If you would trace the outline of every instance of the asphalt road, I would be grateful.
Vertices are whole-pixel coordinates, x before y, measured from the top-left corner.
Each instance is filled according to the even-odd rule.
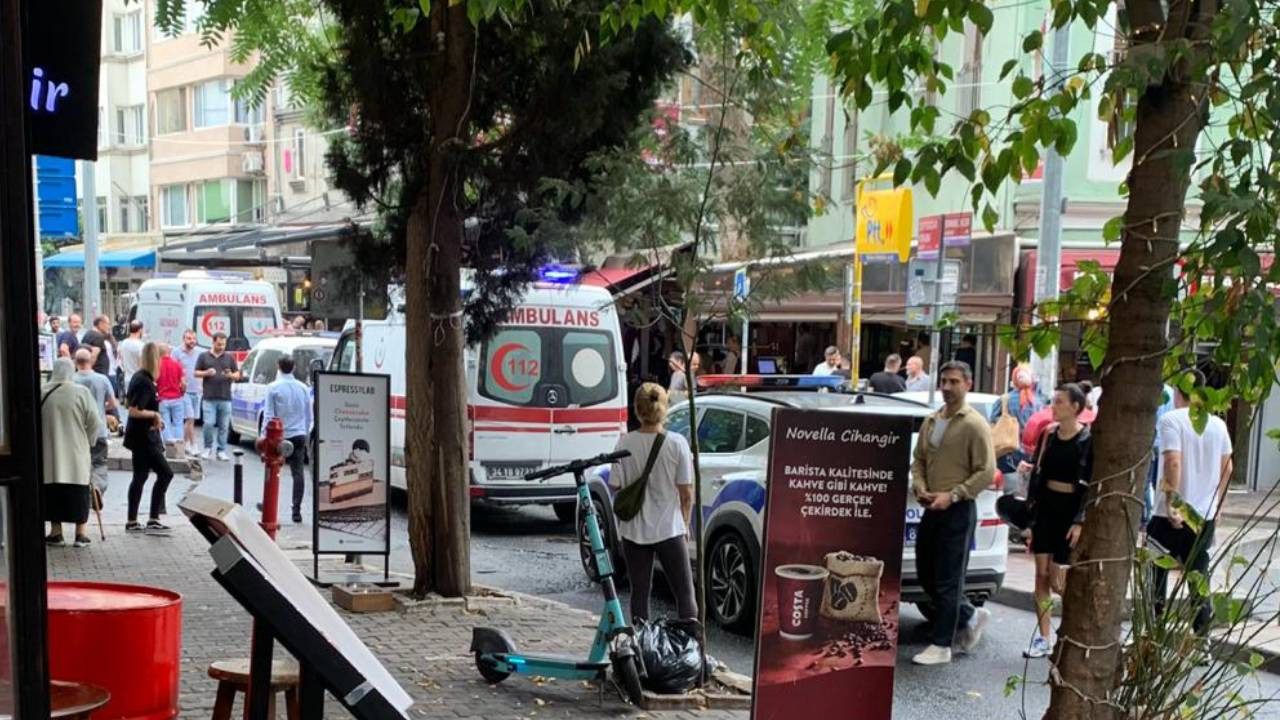
[[[895,685],[894,717],[925,720],[990,720],[994,718],[1039,718],[1048,704],[1047,660],[1026,661],[1020,656],[1032,632],[1033,616],[1028,612],[990,602],[993,615],[985,640],[972,656],[960,656],[949,666],[925,668],[912,665],[909,658],[925,646],[921,631],[923,620],[911,605],[904,608]],[[572,527],[557,521],[550,507],[476,509],[472,515],[471,559],[473,578],[477,583],[554,599],[585,610],[598,610],[602,602],[598,588],[587,580],[580,567]],[[710,628],[709,653],[743,674],[751,674],[754,661],[753,640]],[[412,563],[408,548],[407,523],[402,497],[393,502],[391,567],[394,572],[412,574]],[[199,491],[216,496],[231,497],[231,472],[229,464],[207,463],[206,478]],[[251,449],[245,448],[246,505],[250,507],[261,497],[262,466]],[[1249,679],[1242,693],[1247,698],[1280,698],[1280,676],[1264,673]],[[284,544],[310,542],[309,495],[302,525],[283,524],[281,540]],[[661,589],[654,601],[654,614],[675,614],[673,605]],[[1272,707],[1256,710],[1255,718],[1280,718],[1280,701]],[[1010,677],[1025,677],[1029,680],[1010,696],[1004,693]],[[286,468],[282,496],[287,497],[289,480]],[[591,641],[584,635],[582,639],[584,655]]]

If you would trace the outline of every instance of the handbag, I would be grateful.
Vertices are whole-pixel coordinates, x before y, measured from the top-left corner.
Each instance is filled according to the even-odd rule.
[[[1012,453],[1019,449],[1021,428],[1017,417],[1009,414],[1008,403],[1007,393],[1002,399],[1002,413],[992,429],[992,438],[995,456],[999,458]]]
[[[629,521],[638,515],[644,503],[648,480],[665,439],[665,433],[658,433],[654,441],[642,472],[638,479],[621,490],[614,499],[613,507],[615,515],[621,520]]]

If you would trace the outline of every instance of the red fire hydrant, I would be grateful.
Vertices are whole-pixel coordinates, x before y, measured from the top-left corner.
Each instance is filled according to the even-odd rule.
[[[286,459],[293,451],[292,443],[284,439],[284,427],[281,418],[273,418],[267,423],[265,435],[256,441],[255,446],[265,466],[263,493],[261,526],[271,538],[275,539],[279,524],[277,520],[278,512],[278,500],[281,469]]]

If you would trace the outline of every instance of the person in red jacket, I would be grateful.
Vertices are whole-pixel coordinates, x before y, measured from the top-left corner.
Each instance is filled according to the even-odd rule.
[[[186,381],[184,367],[171,353],[172,349],[168,344],[160,343],[158,348],[161,355],[159,375],[156,380],[159,408],[164,424],[162,435],[165,445],[173,451],[182,443],[185,417],[185,402],[184,398]]]

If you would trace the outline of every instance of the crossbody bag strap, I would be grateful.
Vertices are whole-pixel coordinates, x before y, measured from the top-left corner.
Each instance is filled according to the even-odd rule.
[[[62,386],[62,382],[55,385],[42,396],[40,403],[42,409],[46,400],[55,392]]]
[[[640,477],[637,482],[647,483],[649,477],[652,470],[655,465],[666,436],[666,432],[659,432],[656,436],[648,456]]]

